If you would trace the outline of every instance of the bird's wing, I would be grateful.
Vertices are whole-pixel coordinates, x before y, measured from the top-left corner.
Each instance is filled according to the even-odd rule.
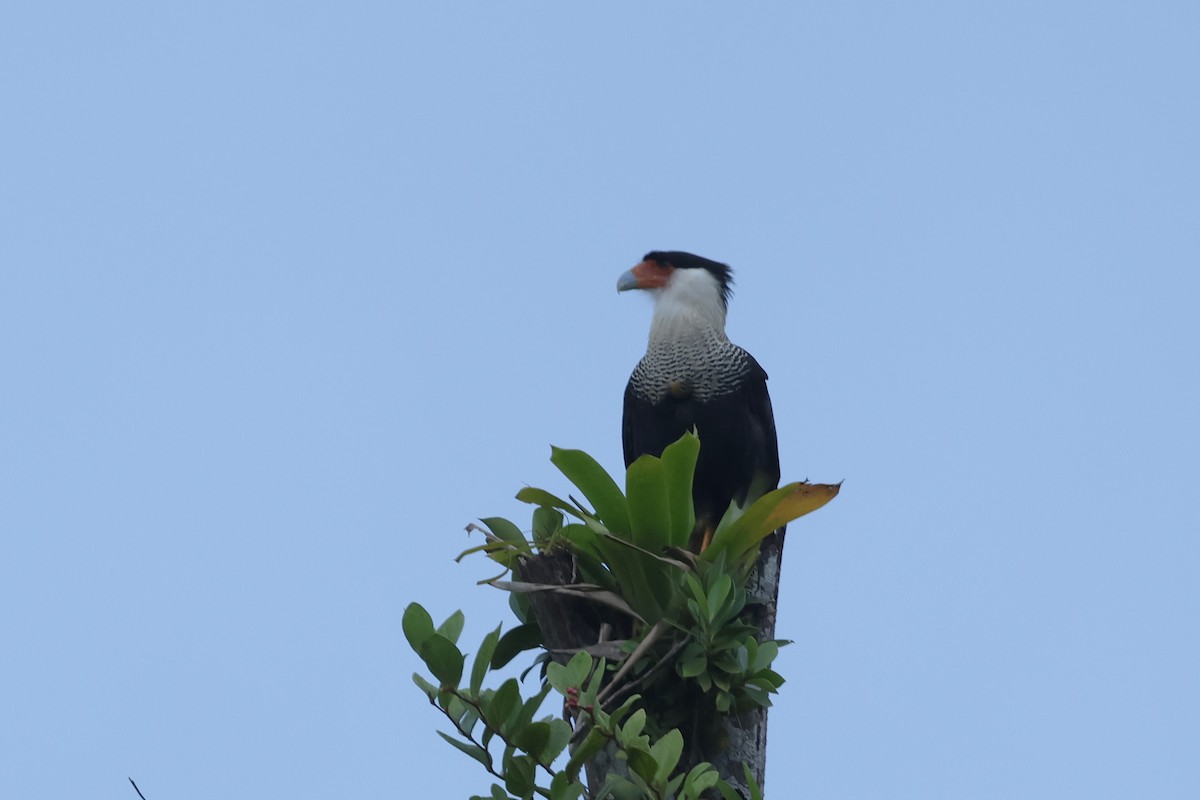
[[[766,484],[762,491],[769,491],[778,487],[780,476],[780,467],[777,436],[772,405],[767,386],[767,373],[752,356],[748,355],[751,368],[747,381],[747,399],[746,409],[750,423],[750,432],[754,449],[759,455],[758,470]]]

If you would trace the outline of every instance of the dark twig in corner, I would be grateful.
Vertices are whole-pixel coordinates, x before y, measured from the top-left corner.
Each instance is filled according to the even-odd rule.
[[[129,780],[141,800],[146,800],[145,796],[142,793],[132,778],[133,777],[128,777]]]

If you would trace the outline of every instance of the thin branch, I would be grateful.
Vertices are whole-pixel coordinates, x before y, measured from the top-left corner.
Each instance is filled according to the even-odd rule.
[[[487,542],[492,543],[502,542],[503,540],[489,531],[490,530],[470,522],[465,528],[467,534],[477,531],[483,534]]]
[[[669,626],[665,620],[661,620],[650,630],[636,648],[626,659],[609,684],[597,693],[596,702],[603,705],[624,677],[650,648],[658,641]],[[572,742],[581,741],[592,726],[594,715],[589,714],[587,719],[581,723],[577,722],[577,726],[571,738]],[[658,669],[668,659],[664,658],[652,669]]]
[[[683,638],[670,649],[652,668],[635,680],[616,691],[602,703],[606,710],[610,710],[616,706],[617,701],[630,693],[641,685],[646,683],[667,665],[673,662],[691,639],[690,635]]]
[[[644,618],[640,615],[618,594],[595,584],[586,583],[566,584],[549,584],[518,581],[502,581],[497,578],[482,582],[487,583],[496,588],[515,593],[549,592],[573,597],[577,597],[608,606],[645,623]]]
[[[524,750],[508,739],[502,731],[489,723],[484,711],[477,701],[451,690],[451,694],[476,711],[480,720],[484,722],[506,746],[521,750],[531,756],[536,764],[546,771],[552,778],[557,774],[550,765],[544,763],[534,754]],[[505,780],[505,776],[496,771],[492,763],[492,755],[482,743],[477,740],[469,730],[465,730],[446,708],[442,708],[430,697],[430,704],[440,710],[451,722],[457,731],[472,744],[478,747],[487,755],[489,763],[484,765],[488,772],[501,780]],[[533,788],[541,796],[550,797],[549,790],[539,787],[535,784]]]
[[[665,620],[660,620],[646,635],[631,654],[624,662],[610,683],[597,694],[597,701],[602,702],[612,693],[624,677],[650,648],[661,638],[669,626]]]
[[[133,786],[138,795],[141,800],[147,800],[143,794],[138,787],[136,783],[130,776],[128,779]]]
[[[684,571],[692,569],[690,565],[679,560],[660,555],[639,546],[628,540],[609,532],[605,532],[605,538],[666,564],[677,568]]]
[[[568,494],[568,498],[576,507],[584,517],[589,517],[593,519],[596,519],[595,515],[591,512],[587,511],[583,504],[572,495]]]

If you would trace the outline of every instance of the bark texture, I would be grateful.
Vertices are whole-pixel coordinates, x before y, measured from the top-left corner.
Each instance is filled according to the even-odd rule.
[[[727,740],[726,747],[707,758],[732,787],[736,789],[745,797],[749,797],[749,790],[743,775],[742,762],[748,764],[757,784],[765,791],[768,709],[764,708],[725,718],[722,723]],[[784,531],[780,530],[764,540],[756,565],[747,582],[746,590],[749,597],[756,604],[753,608],[752,621],[759,628],[758,641],[764,641],[775,638],[775,633],[784,539]]]
[[[631,634],[631,624],[629,618],[611,608],[584,598],[544,591],[528,594],[534,618],[542,632],[543,641],[555,661],[566,663],[578,649],[589,649],[602,641],[611,641],[626,638]],[[562,550],[545,554],[523,557],[514,568],[514,575],[521,581],[545,585],[564,586],[580,582],[573,555],[569,551]]]

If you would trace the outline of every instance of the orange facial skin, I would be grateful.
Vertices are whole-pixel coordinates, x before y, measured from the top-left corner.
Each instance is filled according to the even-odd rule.
[[[634,289],[658,289],[666,287],[674,270],[674,267],[651,260],[644,260],[622,275],[618,282],[618,291],[622,291]]]

